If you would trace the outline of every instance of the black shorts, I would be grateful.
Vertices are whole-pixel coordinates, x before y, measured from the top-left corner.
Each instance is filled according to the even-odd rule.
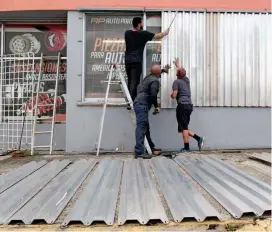
[[[176,109],[176,116],[178,124],[178,132],[182,132],[184,130],[188,130],[188,126],[190,121],[190,116],[193,110],[193,105],[191,104],[178,104],[177,108]]]

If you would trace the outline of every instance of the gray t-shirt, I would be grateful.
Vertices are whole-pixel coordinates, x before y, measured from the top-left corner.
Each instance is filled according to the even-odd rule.
[[[177,103],[184,104],[192,104],[191,97],[190,82],[188,78],[189,77],[183,77],[185,78],[177,79],[173,82],[172,89],[174,91],[178,91],[176,101],[177,99]]]

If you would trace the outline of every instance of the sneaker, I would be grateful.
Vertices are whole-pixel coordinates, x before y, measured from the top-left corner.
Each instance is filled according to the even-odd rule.
[[[187,153],[191,153],[191,150],[189,149],[184,149],[184,148],[180,150],[179,153],[183,153],[183,154]]]
[[[151,149],[153,153],[156,152],[161,152],[163,150],[161,149],[157,148],[153,148]]]
[[[198,144],[199,151],[201,151],[204,144],[204,137],[200,137],[200,141],[199,139]]]
[[[151,148],[152,153],[155,155],[158,155],[161,151],[162,153],[162,149],[156,148]],[[148,153],[147,149],[146,152],[147,153]]]
[[[140,155],[134,154],[134,158],[136,159],[140,158],[145,159],[150,159],[153,157],[148,154],[142,154]]]

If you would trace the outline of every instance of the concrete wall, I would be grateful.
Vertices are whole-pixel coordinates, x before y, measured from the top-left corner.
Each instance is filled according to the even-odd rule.
[[[65,145],[66,140],[65,136],[66,132],[66,124],[57,124],[55,125],[54,134],[53,149],[56,150],[65,150],[66,144]],[[17,139],[15,137],[18,133],[14,131],[19,131],[19,135],[20,137],[22,125],[20,125],[12,127],[10,124],[9,126],[14,129],[9,131],[9,138],[7,135],[4,141],[1,141],[3,139],[4,131],[3,129],[8,127],[5,123],[1,123],[0,125],[0,151],[3,147],[3,142],[7,142],[8,137],[10,145],[14,144],[12,145],[15,147],[19,146],[19,139],[21,138],[18,138],[18,143],[16,143]],[[36,135],[36,139],[35,144],[36,146],[49,145],[50,143],[50,135],[46,134],[42,134],[40,135]],[[29,138],[26,138],[26,126],[24,127],[23,136],[21,148],[24,149],[29,149],[31,148],[30,144],[26,144],[26,143],[31,142],[31,136],[30,127],[28,124],[27,130],[29,130],[27,134]],[[37,131],[50,131],[51,129],[51,124],[37,124]],[[4,147],[8,146],[7,143]],[[14,136],[13,140],[12,136]]]
[[[265,108],[195,108],[190,125],[192,129],[198,134],[207,137],[205,149],[232,149],[255,148],[271,148],[271,109]],[[70,152],[75,151],[82,152],[86,152],[94,150],[97,137],[99,130],[100,119],[102,114],[102,107],[88,106],[76,106],[81,99],[82,43],[82,15],[78,12],[68,12],[68,40],[67,55],[68,59],[67,72],[67,111],[66,134],[66,151]],[[125,151],[132,151],[135,142],[134,131],[128,112],[125,108],[118,108],[108,107],[106,115],[102,145],[101,147],[106,150],[113,150],[123,147]],[[159,115],[154,116],[150,116],[151,134],[156,146],[165,149],[177,149],[183,147],[183,143],[181,138],[177,131],[177,126],[174,109],[163,109]],[[196,148],[196,144],[193,140],[190,147]]]

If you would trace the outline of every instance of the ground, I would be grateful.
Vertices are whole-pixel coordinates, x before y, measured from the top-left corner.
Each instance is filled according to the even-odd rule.
[[[214,199],[191,178],[189,178],[192,184],[195,185],[207,200],[216,207],[216,208],[224,218],[224,220],[220,222],[216,221],[192,222],[187,222],[177,223],[171,222],[166,225],[158,222],[145,226],[141,226],[137,223],[129,223],[119,227],[116,225],[110,227],[103,224],[97,224],[87,227],[80,225],[71,225],[65,228],[61,226],[61,222],[67,214],[68,209],[72,207],[82,190],[82,187],[78,189],[75,195],[61,214],[54,225],[37,224],[28,226],[24,225],[18,225],[0,226],[0,231],[22,230],[27,231],[37,230],[40,231],[58,231],[63,230],[67,231],[74,230],[80,231],[84,230],[97,231],[150,231],[177,231],[192,230],[205,231],[209,230],[224,231],[272,231],[271,223],[271,219],[266,217],[260,218],[255,218],[251,217],[234,220],[228,212]],[[210,154],[225,160],[227,162],[235,165],[246,172],[271,185],[271,166],[254,160],[250,160],[248,154],[255,152],[270,152],[270,150],[245,150],[243,151],[210,151],[199,153],[194,153],[193,156],[200,156]],[[64,159],[68,159],[72,161],[84,158],[97,158],[92,154],[64,154],[59,152],[52,155],[48,155],[41,153],[37,155],[18,158],[12,158],[8,156],[4,157],[0,157],[0,174],[2,174],[17,168],[31,161],[48,160],[48,161],[56,159],[60,160]],[[131,154],[120,153],[118,154],[101,154],[97,159],[102,159],[108,157],[125,160],[134,158]],[[88,178],[87,177],[82,186],[87,182]],[[166,212],[168,213],[171,219],[171,212]],[[187,175],[185,171],[183,175]]]

